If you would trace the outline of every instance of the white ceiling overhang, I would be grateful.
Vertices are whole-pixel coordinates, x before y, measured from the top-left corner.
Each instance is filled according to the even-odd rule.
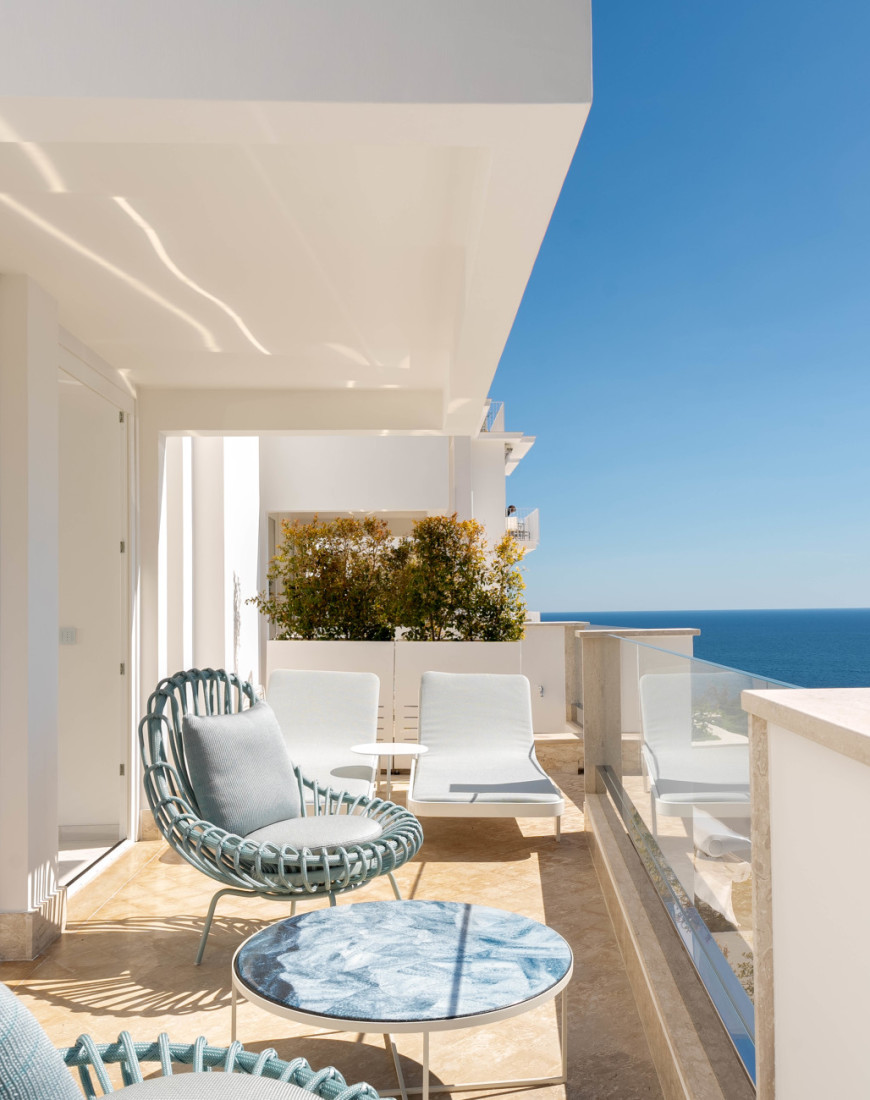
[[[237,56],[230,80],[221,68],[232,26],[196,54],[195,73],[155,67],[148,87],[148,42],[129,55],[127,85],[119,59],[136,26],[103,28],[102,49],[114,51],[108,74],[92,76],[80,56],[63,55],[60,40],[44,45],[65,63],[44,71],[42,85],[14,47],[15,25],[0,46],[0,272],[27,272],[58,300],[60,323],[138,387],[334,391],[423,391],[442,395],[439,430],[473,432],[589,108],[582,80],[570,89],[573,99],[547,100],[537,85],[546,83],[541,31],[525,48],[503,33],[479,56],[480,72],[465,60],[467,91],[492,101],[461,101],[464,71],[429,75],[428,101],[404,102],[372,59],[349,77],[346,56],[323,56],[311,73],[285,80],[287,88],[275,89],[280,57]],[[481,47],[485,26],[464,29],[460,8],[410,3],[442,32],[454,29],[467,50]],[[197,40],[194,16],[206,17],[202,2],[175,3],[165,17],[179,19],[192,51]],[[578,4],[538,4],[548,43]],[[306,28],[312,42],[335,31],[339,5]],[[262,15],[266,7],[277,21],[309,7],[284,0],[283,8],[270,2],[246,7]],[[119,10],[118,5],[39,3],[21,10],[56,8],[57,19],[74,9]],[[392,78],[416,96],[407,51]],[[499,6],[526,27],[535,2]],[[508,73],[511,49],[536,65],[533,73]],[[329,102],[302,97],[333,86],[348,98]],[[358,26],[358,49],[373,45],[377,29],[368,24]],[[580,40],[558,58],[582,63],[587,43]],[[418,26],[408,24],[419,59],[430,58]],[[364,100],[379,72],[384,102]],[[254,19],[261,47],[276,36]],[[567,98],[568,68],[551,92]],[[390,41],[390,56],[381,59],[387,70],[402,43]],[[289,95],[296,99],[252,98],[251,92]],[[235,3],[239,27],[252,22]],[[34,34],[21,14],[21,35]],[[372,7],[399,11],[386,0]]]

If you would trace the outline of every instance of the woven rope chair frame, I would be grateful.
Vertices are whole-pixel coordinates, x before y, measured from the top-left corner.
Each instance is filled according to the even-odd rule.
[[[160,833],[187,862],[223,886],[211,901],[196,961],[200,963],[217,902],[225,894],[264,897],[291,902],[291,914],[297,899],[324,894],[335,905],[335,894],[355,890],[381,875],[388,875],[397,899],[401,896],[393,872],[416,855],[423,841],[422,827],[416,817],[405,808],[376,797],[355,796],[320,785],[294,768],[304,816],[353,814],[373,819],[383,830],[378,838],[345,847],[296,848],[246,840],[204,819],[197,806],[184,755],[182,727],[185,714],[231,714],[254,704],[256,697],[252,685],[223,670],[191,669],[162,680],[149,698],[146,713],[139,725],[139,740],[144,769],[143,781],[147,798]]]
[[[96,1044],[90,1036],[80,1036],[75,1046],[59,1050],[67,1066],[78,1069],[80,1083],[87,1100],[97,1100],[101,1096],[120,1091],[113,1087],[107,1069],[108,1065],[120,1065],[124,1087],[144,1081],[142,1062],[160,1063],[162,1077],[173,1076],[173,1064],[191,1066],[194,1073],[210,1072],[215,1066],[226,1072],[284,1081],[305,1089],[325,1100],[378,1100],[379,1094],[367,1084],[348,1085],[339,1071],[331,1067],[315,1072],[303,1057],[284,1062],[271,1047],[259,1053],[249,1052],[237,1041],[227,1047],[211,1047],[203,1036],[191,1044],[172,1043],[164,1032],[155,1042],[137,1044],[126,1030],[120,1034],[116,1043]]]

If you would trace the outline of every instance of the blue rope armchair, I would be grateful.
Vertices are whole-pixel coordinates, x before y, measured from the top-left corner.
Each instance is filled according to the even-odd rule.
[[[298,784],[303,816],[334,819],[340,815],[355,815],[369,819],[381,830],[375,838],[343,846],[318,841],[302,848],[252,841],[227,831],[203,818],[198,807],[186,763],[182,732],[184,715],[232,714],[253,705],[256,699],[252,685],[225,671],[191,669],[162,680],[150,697],[139,730],[146,796],[161,834],[186,861],[222,885],[209,906],[195,964],[200,964],[218,900],[225,895],[252,896],[291,901],[291,915],[299,898],[326,894],[334,906],[336,894],[359,888],[377,876],[388,875],[396,897],[402,897],[392,872],[414,857],[422,843],[422,828],[413,813],[391,802],[333,790],[305,777],[296,766],[293,771]]]
[[[60,1049],[60,1054],[67,1066],[77,1068],[85,1100],[97,1100],[101,1096],[125,1091],[113,1088],[107,1069],[112,1064],[119,1064],[124,1087],[143,1082],[143,1062],[160,1063],[161,1078],[173,1077],[173,1065],[190,1066],[193,1073],[209,1073],[214,1066],[226,1073],[244,1074],[254,1078],[269,1079],[292,1084],[324,1100],[378,1100],[379,1094],[365,1083],[348,1086],[342,1074],[332,1066],[316,1072],[303,1057],[285,1062],[270,1048],[258,1053],[246,1051],[238,1040],[226,1048],[209,1046],[205,1037],[200,1037],[192,1044],[172,1043],[164,1032],[155,1043],[136,1043],[126,1030],[112,1044],[96,1044],[90,1036],[81,1036],[74,1047]]]
[[[114,1044],[98,1044],[89,1036],[81,1036],[73,1047],[56,1050],[33,1014],[9,987],[0,982],[0,1100],[80,1100],[83,1092],[87,1100],[128,1091],[156,1097],[203,1097],[207,1095],[259,1097],[284,1095],[289,1100],[306,1100],[307,1096],[330,1100],[378,1100],[378,1094],[367,1084],[348,1086],[342,1074],[331,1066],[315,1072],[303,1058],[282,1061],[271,1048],[258,1053],[246,1051],[238,1041],[227,1047],[211,1047],[203,1036],[190,1044],[172,1043],[164,1033],[155,1042],[136,1043],[125,1030]],[[143,1062],[159,1064],[160,1074],[156,1080],[173,1079],[155,1090],[144,1083]],[[120,1068],[121,1088],[115,1088],[107,1069],[114,1065]],[[78,1070],[80,1090],[67,1067]],[[192,1077],[199,1074],[208,1074],[208,1084],[201,1077],[202,1087]],[[176,1066],[190,1067],[190,1072],[174,1075]],[[244,1077],[261,1080],[247,1087]],[[296,1088],[283,1088],[279,1081]]]

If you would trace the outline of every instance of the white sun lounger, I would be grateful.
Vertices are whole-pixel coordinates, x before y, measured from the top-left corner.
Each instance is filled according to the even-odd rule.
[[[648,673],[639,678],[643,741],[642,750],[643,762],[648,776],[653,833],[657,833],[657,817],[692,817],[697,806],[713,818],[749,816],[749,759],[748,738],[733,734],[731,741],[699,740],[693,737],[693,700],[738,695],[749,683],[749,677],[735,673],[687,673]]]
[[[424,673],[420,686],[419,739],[429,752],[413,762],[407,807],[417,816],[480,817],[554,817],[557,840],[564,806],[562,795],[540,766],[535,755],[529,681],[522,675]]]
[[[305,775],[324,785],[356,795],[372,796],[378,757],[352,753],[352,745],[377,741],[379,681],[374,673],[295,670],[275,670],[268,681],[267,700],[273,709],[286,739],[291,759]]]

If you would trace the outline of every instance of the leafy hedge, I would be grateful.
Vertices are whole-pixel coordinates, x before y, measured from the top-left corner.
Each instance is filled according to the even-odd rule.
[[[524,585],[519,567],[523,552],[508,534],[489,552],[481,525],[475,520],[460,521],[455,515],[428,517],[414,522],[412,535],[395,540],[385,522],[376,518],[340,518],[327,522],[282,522],[282,540],[268,570],[269,589],[251,600],[276,628],[276,638],[372,640],[392,640],[398,627],[409,640],[464,640],[509,641],[522,639],[526,607],[521,595]]]

